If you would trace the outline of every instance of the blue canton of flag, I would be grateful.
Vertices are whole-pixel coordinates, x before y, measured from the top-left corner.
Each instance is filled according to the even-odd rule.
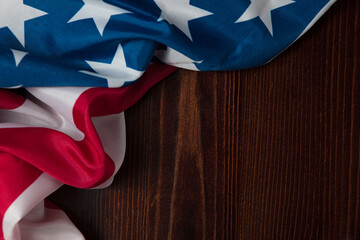
[[[182,68],[205,71],[210,70],[229,70],[254,67],[265,64],[300,37],[332,4],[335,0],[225,0],[220,3],[213,0],[63,0],[0,0],[0,87],[61,86],[85,86],[118,87],[130,84],[139,78],[153,59]]]

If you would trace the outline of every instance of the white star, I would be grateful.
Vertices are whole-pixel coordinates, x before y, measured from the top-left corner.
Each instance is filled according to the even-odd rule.
[[[13,53],[16,65],[17,68],[18,66],[24,57],[28,54],[27,52],[19,51],[14,49],[10,49],[12,52]]]
[[[30,6],[24,5],[23,0],[0,0],[0,28],[8,27],[9,29],[14,35],[22,45],[25,48],[25,21],[27,21],[44,15],[48,13],[46,13]]]
[[[273,35],[273,30],[271,16],[271,11],[278,8],[294,3],[294,1],[290,0],[251,0],[251,4],[249,6],[239,19],[235,23],[247,21],[258,17],[259,17],[263,23],[264,23],[271,35]]]
[[[166,19],[170,24],[174,24],[178,28],[192,41],[192,38],[189,27],[188,22],[192,20],[206,16],[211,15],[212,13],[197,7],[190,5],[190,0],[154,0],[162,12],[159,20]]]
[[[142,75],[143,71],[138,71],[134,69],[127,67],[123,50],[123,49],[120,43],[116,52],[111,64],[91,61],[86,61],[92,68],[92,69],[98,73],[95,73],[87,71],[80,71],[80,72],[94,76],[102,78],[106,78],[108,82],[108,87],[120,87],[126,82],[134,81],[138,79]]]
[[[165,50],[157,50],[154,55],[158,58],[163,62],[170,65],[178,67],[197,71],[199,70],[194,63],[200,63],[203,61],[196,61],[188,57],[172,48],[169,47]]]
[[[104,2],[101,0],[81,0],[86,4],[67,22],[69,23],[81,20],[86,19],[92,18],[94,21],[97,28],[101,35],[103,35],[104,30],[110,19],[112,15],[116,15],[128,13],[132,13],[131,12],[115,6]]]

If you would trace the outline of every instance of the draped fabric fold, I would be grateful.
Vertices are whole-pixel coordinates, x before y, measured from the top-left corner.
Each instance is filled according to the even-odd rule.
[[[1,191],[0,206],[0,222],[2,227],[0,232],[4,239],[28,239],[48,239],[55,234],[60,239],[82,239],[81,235],[64,214],[58,209],[45,204],[44,198],[64,184],[82,188],[102,188],[110,185],[115,174],[121,166],[125,152],[125,121],[123,111],[136,102],[148,89],[173,71],[174,67],[158,64],[152,64],[145,74],[135,84],[125,88],[112,89],[100,88],[28,88],[22,93],[18,93],[11,90],[0,89],[0,95],[3,101],[0,111],[0,180]]]

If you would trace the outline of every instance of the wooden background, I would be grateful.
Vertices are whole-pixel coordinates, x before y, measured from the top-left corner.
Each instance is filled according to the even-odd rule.
[[[112,186],[104,190],[80,190],[69,187],[63,187],[49,198],[65,210],[75,224],[89,240],[146,239],[340,239],[348,240],[360,239],[360,84],[359,46],[360,40],[360,4],[358,0],[339,0],[307,34],[268,65],[256,69],[226,72],[211,72],[199,73],[183,70],[179,70],[153,88],[134,106],[126,111],[127,129],[127,152],[125,161]]]

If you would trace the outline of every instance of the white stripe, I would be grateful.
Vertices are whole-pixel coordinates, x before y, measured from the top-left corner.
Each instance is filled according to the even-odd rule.
[[[59,188],[63,184],[57,180],[45,173],[43,173],[22,193],[19,196],[10,206],[6,211],[3,218],[3,222],[2,227],[5,240],[17,240],[21,239],[21,231],[18,222],[25,216],[40,202],[46,197],[53,192]]]
[[[4,109],[0,109],[0,128],[13,128],[36,127],[47,128],[56,130],[64,133],[70,136],[75,140],[80,141],[84,139],[84,133],[79,130],[75,125],[73,121],[69,121],[53,109],[37,99],[31,96],[30,99],[26,99],[22,105],[15,109],[8,110]]]
[[[106,116],[98,117],[92,117],[92,121],[100,139],[103,145],[103,149],[109,156],[113,161],[115,165],[115,170],[112,176],[107,181],[100,185],[94,188],[96,189],[108,187],[112,182],[115,174],[116,174],[124,160],[126,145],[126,133],[124,112],[119,114],[115,114]]]
[[[58,209],[50,209],[44,207],[44,203],[43,201],[37,206],[28,214],[21,220],[19,224],[21,233],[21,238],[25,240],[84,240],[84,237],[62,210]]]
[[[73,126],[72,129],[76,128],[77,130],[77,134],[80,133],[82,134],[81,141],[84,137],[83,133],[79,130],[76,127],[73,116],[73,112],[74,106],[76,102],[82,93],[89,89],[88,87],[38,87],[34,88],[26,88],[28,92],[34,96],[28,98],[34,102],[46,104],[52,111],[65,120],[61,121],[65,124],[67,123],[70,125],[66,127]],[[63,126],[59,131],[67,129]],[[74,138],[77,140],[79,138]]]

